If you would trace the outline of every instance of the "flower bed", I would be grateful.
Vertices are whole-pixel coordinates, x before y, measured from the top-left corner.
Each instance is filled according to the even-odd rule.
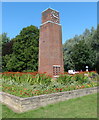
[[[78,74],[78,73],[74,75],[69,75],[68,73],[60,74],[60,76],[55,80],[53,80],[51,76],[47,75],[45,74],[47,73],[40,73],[40,74],[36,72],[31,73],[31,72],[26,73],[18,72],[9,72],[1,73],[2,85],[2,91],[14,95],[21,97],[30,97],[44,94],[48,94],[53,93],[67,91],[79,89],[93,87],[97,86],[97,76],[98,76],[96,72],[92,71],[93,72],[82,72]]]

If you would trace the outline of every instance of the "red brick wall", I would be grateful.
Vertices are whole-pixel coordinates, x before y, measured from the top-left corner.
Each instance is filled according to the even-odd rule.
[[[40,34],[39,49],[39,72],[47,72],[47,73],[52,75],[53,73],[53,65],[60,65],[61,67],[60,66],[60,71],[62,72],[64,71],[63,66],[63,61],[62,46],[62,41],[61,26],[53,23],[48,23],[43,25],[42,25],[40,29]]]
[[[41,24],[40,31],[39,47],[39,72],[47,72],[47,74],[53,75],[53,65],[60,65],[60,72],[62,72],[63,74],[64,70],[63,59],[62,44],[62,32],[61,25],[49,22],[47,23],[46,23],[42,25]],[[45,21],[50,19],[51,18],[45,19],[45,16],[42,17],[42,22],[47,22]],[[50,9],[46,11],[48,12],[46,14],[46,12],[45,10],[46,16],[50,14]]]

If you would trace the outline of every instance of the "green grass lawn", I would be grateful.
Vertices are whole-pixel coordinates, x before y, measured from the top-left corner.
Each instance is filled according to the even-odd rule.
[[[29,111],[24,113],[18,114],[20,113],[15,113],[7,107],[4,105],[2,105],[2,117],[5,118],[97,118],[97,94],[92,94],[90,95],[89,95],[73,99],[71,99],[67,101],[61,102],[54,104],[49,105],[45,107],[42,107],[38,109]]]

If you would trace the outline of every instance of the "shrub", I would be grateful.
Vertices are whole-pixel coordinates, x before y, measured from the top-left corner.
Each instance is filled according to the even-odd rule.
[[[62,84],[68,85],[74,82],[73,81],[73,80],[71,75],[65,74],[59,74],[61,75],[57,78],[57,82],[61,83]]]
[[[12,81],[9,83],[13,83],[14,82],[20,84],[25,83],[29,83],[30,85],[39,84],[46,84],[46,85],[50,84],[52,78],[44,73],[41,74],[37,73],[32,72],[34,73],[30,72],[23,73],[21,72],[4,72],[6,73],[2,73],[2,79],[3,77],[4,81],[9,82],[7,81]]]
[[[38,84],[43,85],[41,84],[45,85],[49,85],[51,82],[51,80],[52,78],[44,73],[40,74],[38,74],[34,77],[33,82],[33,84]]]
[[[73,76],[74,82],[75,80],[78,84],[89,83],[89,77],[88,76],[81,73],[82,74],[76,74]]]

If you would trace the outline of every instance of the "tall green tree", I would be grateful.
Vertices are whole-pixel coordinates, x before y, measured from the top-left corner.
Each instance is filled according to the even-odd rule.
[[[0,34],[0,51],[2,51],[2,56],[5,56],[7,54],[11,54],[12,53],[12,49],[13,41],[11,41],[9,37],[8,38],[7,33],[3,32],[5,33]]]
[[[95,66],[97,72],[99,75],[99,52],[96,57],[96,61]]]
[[[7,33],[3,32],[5,33],[0,34],[0,41],[2,41],[2,45],[3,45],[8,42],[10,41],[10,39],[7,35]]]
[[[4,65],[4,69],[5,67],[7,71],[37,71],[38,65],[38,51],[39,47],[38,49],[39,37],[39,29],[36,27],[32,25],[30,26],[29,26],[25,28],[22,29],[19,35],[18,35],[13,39],[11,40],[14,41],[12,51],[13,49],[13,53],[8,56],[9,55],[4,56],[4,60],[6,64]]]
[[[97,52],[99,52],[99,24],[97,27],[97,30],[95,30],[94,35],[92,37],[91,43],[91,47]]]
[[[85,70],[85,66],[88,65],[89,65],[90,69],[90,70],[94,70],[95,69],[94,66],[95,68],[96,55],[99,51],[99,26],[98,26],[96,31],[93,26],[91,29],[92,30],[86,29],[85,29],[84,33],[78,36],[76,35],[74,38],[67,40],[63,46],[64,56],[64,63],[65,69],[66,71],[70,69],[75,69],[79,70],[81,69]],[[78,65],[79,61],[81,61],[80,62],[79,66],[78,68]],[[79,42],[82,41],[81,43]],[[82,55],[80,54],[83,53]],[[86,58],[88,59],[83,59]],[[89,59],[90,57],[90,61]],[[78,62],[78,58],[79,60]],[[82,69],[81,67],[82,65]],[[81,62],[82,61],[82,64]]]
[[[5,33],[0,34],[0,71],[2,71],[2,66],[3,62],[1,61],[3,61],[3,57],[1,56],[4,56],[7,52],[8,54],[9,50],[5,51],[7,50],[5,49],[8,48],[8,44],[7,47],[6,46],[6,44],[10,42],[10,38],[6,35],[8,34],[4,32]]]
[[[95,64],[94,63],[95,59],[95,55],[91,53],[93,53],[93,50],[86,44],[84,40],[80,41],[78,42],[80,43],[75,44],[73,48],[72,49],[71,57],[73,62],[75,66],[75,70],[86,70],[86,66],[89,66],[89,69],[92,69],[93,68]]]

